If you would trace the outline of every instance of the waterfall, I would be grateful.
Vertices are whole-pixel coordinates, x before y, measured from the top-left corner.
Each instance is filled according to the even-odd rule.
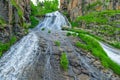
[[[85,56],[82,55],[82,51],[78,51],[73,45],[73,44],[68,38],[66,35],[65,31],[63,31],[61,30],[63,26],[66,26],[71,27],[70,23],[69,22],[66,17],[61,14],[61,13],[57,11],[55,12],[46,14],[44,20],[37,26],[33,29],[31,31],[28,35],[25,36],[19,41],[15,44],[1,57],[0,62],[0,80],[80,80],[81,75],[87,77],[92,80],[110,80],[110,79],[112,75],[110,74],[105,74],[98,69],[92,65],[90,64],[90,60],[87,56],[83,55]],[[68,60],[69,60],[69,67],[68,71],[63,71],[60,66],[60,57],[62,53],[62,52],[66,52]],[[56,41],[60,41],[60,46],[56,46],[54,42]],[[42,28],[46,28],[45,29],[43,32]],[[51,33],[48,33],[49,30],[51,30]],[[75,69],[76,71],[73,70]]]

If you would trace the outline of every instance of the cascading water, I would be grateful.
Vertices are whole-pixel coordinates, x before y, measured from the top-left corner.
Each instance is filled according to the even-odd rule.
[[[107,54],[108,56],[109,57],[115,62],[120,65],[120,50],[114,48],[107,44],[100,42],[102,43],[100,43],[102,47]]]
[[[24,37],[9,49],[0,60],[0,80],[82,80],[78,77],[83,73],[79,73],[80,72],[84,69],[84,75],[85,73],[89,78],[91,80],[110,80],[111,76],[112,75],[107,75],[101,72],[101,71],[90,64],[89,60],[90,59],[85,56],[81,55],[82,54],[78,52],[72,44],[70,40],[65,36],[64,31],[61,30],[62,26],[70,26],[69,22],[68,21],[60,12],[56,11],[57,12],[50,13],[46,15],[44,20],[35,28],[26,36]],[[69,67],[68,71],[63,71],[60,66],[60,56],[62,52],[66,52],[69,62]],[[55,41],[60,41],[60,47],[56,46],[54,42]],[[78,73],[77,73],[74,72],[74,68],[75,69],[79,70]],[[40,29],[45,28],[44,32]],[[51,33],[48,33],[49,30],[51,30]],[[85,72],[86,71],[88,71],[88,74],[86,73]]]

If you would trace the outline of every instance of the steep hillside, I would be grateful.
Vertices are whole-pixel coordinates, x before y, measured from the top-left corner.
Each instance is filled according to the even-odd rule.
[[[30,20],[29,19],[30,11],[30,7],[29,3],[30,5],[30,0],[0,0],[0,33],[1,31],[0,36],[0,41],[5,42],[9,41],[9,39],[13,36],[17,36],[15,37],[19,38],[25,34],[24,32],[27,22],[28,24]]]
[[[120,1],[118,0],[60,0],[60,3],[61,7],[60,5],[61,10],[66,11],[64,12],[68,11],[67,12],[70,17],[70,19],[75,20],[77,16],[80,16],[93,11],[97,11],[106,10],[106,9],[111,10],[111,9],[116,10],[120,9]]]
[[[80,28],[89,32],[90,33],[91,33],[99,37],[100,39],[101,40],[106,42],[114,46],[115,47],[120,48],[120,1],[118,0],[72,0],[68,1],[64,0],[61,0],[61,10],[65,15],[69,17],[73,26],[73,27],[77,27],[77,29]]]
[[[116,0],[61,0],[61,11],[58,7],[59,3],[58,0],[44,0],[44,2],[40,2],[37,0],[37,4],[36,6],[29,0],[0,0],[0,80],[120,80],[120,49],[116,49],[120,47],[120,12],[119,7],[120,1]],[[3,52],[5,54],[2,56]]]
[[[0,0],[0,57],[4,51],[8,50],[9,47],[15,42],[16,42],[16,40],[21,38],[21,37],[27,33],[27,29],[30,21],[29,16],[31,11],[30,8],[30,0]]]

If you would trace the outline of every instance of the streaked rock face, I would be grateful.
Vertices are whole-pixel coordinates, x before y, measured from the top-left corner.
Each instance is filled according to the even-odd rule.
[[[101,2],[101,6],[98,1],[99,0],[61,0],[60,4],[62,5],[60,7],[62,11],[67,11],[70,17],[70,19],[75,20],[75,19],[78,15],[81,16],[79,15],[84,15],[84,14],[89,12],[92,11],[93,11],[91,7],[89,10],[85,9],[90,7],[88,6],[96,3],[98,3],[98,5],[94,6],[94,10],[99,11],[106,9],[116,9],[116,10],[120,9],[120,1],[118,0],[109,0],[108,2],[105,0],[100,0]]]
[[[6,0],[0,0],[0,18],[2,18],[6,23],[6,27],[5,25],[3,30],[2,27],[4,26],[0,25],[0,33],[1,31],[0,36],[0,41],[4,42],[8,41],[8,37],[9,39],[11,34],[12,36],[13,34],[17,36],[18,38],[22,36],[23,34],[24,36],[24,32],[23,25],[21,24],[25,23],[29,23],[30,8],[30,0],[14,0],[12,1],[15,1],[15,4],[19,7],[20,11],[24,14],[20,17],[20,16],[18,12],[19,12],[18,8],[11,3],[12,0]]]

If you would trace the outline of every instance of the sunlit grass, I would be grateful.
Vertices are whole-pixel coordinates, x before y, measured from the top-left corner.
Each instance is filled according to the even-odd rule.
[[[78,36],[83,42],[78,41],[80,42],[76,42],[75,46],[76,45],[78,47],[90,52],[96,57],[99,58],[102,64],[105,68],[110,68],[111,69],[116,73],[120,75],[120,65],[119,65],[113,61],[108,57],[106,53],[103,49],[99,43],[99,41],[100,39],[94,37],[87,32],[80,30],[72,30],[73,32],[77,32],[78,34]]]

